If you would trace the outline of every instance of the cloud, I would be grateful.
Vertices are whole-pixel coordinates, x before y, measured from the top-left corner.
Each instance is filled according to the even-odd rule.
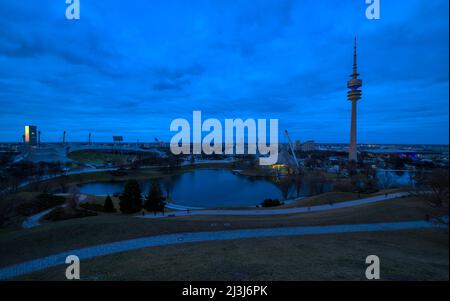
[[[127,137],[144,141],[156,136],[167,140],[170,135],[168,129],[171,119],[181,117],[189,118],[193,110],[202,110],[205,116],[220,118],[280,118],[280,127],[288,128],[293,137],[312,139],[325,142],[347,142],[348,135],[350,107],[346,99],[346,82],[351,71],[353,35],[358,34],[359,68],[364,83],[363,98],[359,104],[359,139],[363,142],[421,142],[448,143],[448,2],[444,0],[424,4],[417,0],[408,1],[408,5],[391,1],[382,3],[382,20],[369,22],[364,15],[365,5],[363,1],[343,0],[338,7],[333,1],[294,0],[240,1],[232,4],[228,1],[151,1],[137,0],[130,3],[117,0],[105,1],[82,1],[82,20],[73,22],[64,19],[65,3],[51,0],[31,1],[0,1],[0,129],[0,140],[17,140],[25,123],[35,123],[45,130],[47,140],[58,140],[62,128],[70,131],[72,139],[85,139],[87,130],[108,140],[112,133],[121,133]]]

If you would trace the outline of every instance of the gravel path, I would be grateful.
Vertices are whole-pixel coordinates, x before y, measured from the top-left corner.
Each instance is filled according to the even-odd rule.
[[[379,223],[371,224],[353,224],[343,225],[290,227],[276,228],[254,229],[247,229],[227,231],[197,232],[151,236],[143,238],[127,240],[106,244],[99,245],[65,252],[11,266],[0,269],[0,280],[5,280],[20,276],[29,273],[64,264],[67,256],[72,255],[78,256],[81,260],[85,260],[96,257],[150,247],[209,241],[215,241],[250,238],[294,236],[307,235],[349,233],[362,232],[385,231],[393,231],[397,230],[441,227],[441,225],[423,221],[412,221],[408,222]]]
[[[141,218],[158,218],[179,216],[200,215],[227,215],[232,216],[265,215],[278,215],[293,214],[311,212],[315,212],[332,210],[380,202],[409,195],[408,191],[407,192],[394,193],[386,195],[379,195],[367,198],[330,204],[307,207],[302,207],[278,209],[255,209],[233,210],[191,210],[188,212],[187,210],[171,212],[169,215],[155,214],[147,214],[143,216],[135,216]]]

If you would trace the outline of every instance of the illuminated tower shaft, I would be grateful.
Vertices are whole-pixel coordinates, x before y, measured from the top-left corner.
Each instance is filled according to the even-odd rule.
[[[352,102],[351,123],[350,137],[349,156],[349,161],[357,161],[357,101],[361,99],[362,92],[358,89],[362,86],[362,80],[358,79],[359,74],[357,72],[357,52],[356,39],[355,37],[354,52],[354,58],[352,79],[348,81],[348,87],[351,91],[348,91],[348,100]]]

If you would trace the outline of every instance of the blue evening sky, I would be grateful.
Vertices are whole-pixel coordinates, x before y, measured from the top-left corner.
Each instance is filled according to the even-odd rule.
[[[381,0],[381,20],[366,20],[364,0],[178,0],[151,1],[147,0],[81,0],[81,21],[69,21],[65,19],[66,0],[0,0],[0,141],[20,141],[24,124],[36,124],[42,132],[42,141],[59,141],[63,130],[68,130],[68,141],[86,141],[90,131],[95,141],[112,141],[112,135],[123,135],[126,141],[153,141],[154,137],[167,141],[171,138],[170,123],[175,118],[192,118],[192,110],[202,110],[204,118],[279,118],[280,132],[286,128],[294,139],[322,142],[349,142],[350,104],[346,99],[346,82],[351,74],[353,38],[357,34],[359,47],[359,71],[364,82],[362,99],[358,104],[358,142],[363,143],[449,143],[449,79],[448,0]]]

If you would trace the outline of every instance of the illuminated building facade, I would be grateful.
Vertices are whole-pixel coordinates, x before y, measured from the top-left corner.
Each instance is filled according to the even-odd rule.
[[[26,144],[32,146],[36,146],[37,144],[37,127],[35,126],[34,126],[29,125],[25,126],[25,136],[24,134]]]

